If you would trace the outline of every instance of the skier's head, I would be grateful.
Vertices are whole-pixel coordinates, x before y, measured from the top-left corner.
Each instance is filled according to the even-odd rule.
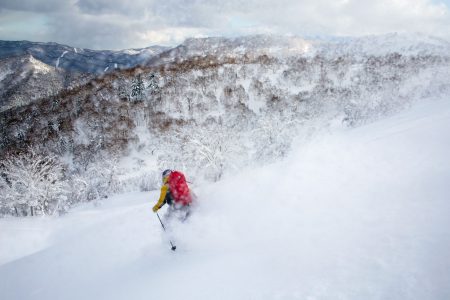
[[[172,171],[173,170],[167,169],[163,171],[162,176],[162,181],[164,182],[167,177],[169,176]]]

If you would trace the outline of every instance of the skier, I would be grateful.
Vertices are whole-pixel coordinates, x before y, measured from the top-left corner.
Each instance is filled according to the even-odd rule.
[[[153,207],[153,212],[157,213],[156,212],[160,209],[167,203],[169,207],[165,216],[166,219],[170,219],[173,214],[182,221],[186,220],[190,214],[190,210],[193,198],[188,186],[186,182],[184,174],[178,171],[167,169],[162,174],[162,180],[163,184],[161,188],[160,196],[158,202]]]

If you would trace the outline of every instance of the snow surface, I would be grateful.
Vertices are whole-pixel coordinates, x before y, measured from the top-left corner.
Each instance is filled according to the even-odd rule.
[[[13,73],[13,71],[9,68],[4,68],[0,69],[0,82],[4,80],[7,76]]]
[[[33,69],[38,73],[47,74],[45,73],[50,73],[52,70],[52,68],[48,65],[36,59],[31,55],[28,57],[29,63],[29,67]]]
[[[57,68],[59,67],[60,59],[63,58],[66,53],[68,53],[68,51],[63,51],[63,52],[60,57],[59,56],[56,62],[55,67]]]
[[[141,52],[140,48],[139,50],[135,49],[124,49],[126,50],[121,50],[120,52],[130,55],[137,55],[141,53]]]
[[[0,218],[0,299],[328,299],[450,299],[450,196],[450,137],[450,99],[423,102],[400,114],[356,129],[348,129],[339,125],[309,140],[299,139],[290,156],[281,162],[256,169],[249,169],[215,184],[195,184],[194,188],[199,198],[199,203],[191,218],[185,224],[171,223],[171,235],[178,247],[175,253],[170,251],[168,242],[151,207],[157,201],[158,192],[122,194],[99,203],[81,206],[60,218],[26,219]]]

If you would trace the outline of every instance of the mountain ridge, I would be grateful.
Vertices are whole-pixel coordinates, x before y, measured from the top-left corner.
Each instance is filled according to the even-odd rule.
[[[47,43],[41,42],[19,41],[0,41],[0,60],[26,54],[30,54],[37,59],[49,65],[61,68],[68,71],[85,73],[102,74],[108,69],[123,69],[133,67],[143,63],[152,56],[168,49],[162,46],[152,46],[144,48],[135,49],[113,50],[94,50],[74,47],[52,42]]]
[[[297,36],[262,35],[252,35],[240,37],[220,37],[190,38],[185,40],[182,44],[154,56],[147,65],[156,65],[198,56],[206,56],[210,55],[220,57],[260,56],[265,55],[276,57],[281,59],[292,56],[313,57],[317,55],[332,57],[353,55],[358,58],[370,56],[382,56],[394,53],[405,55],[429,55],[450,56],[450,42],[444,39],[422,34],[403,34],[394,33],[382,35],[373,35],[358,37],[312,38],[305,38]]]

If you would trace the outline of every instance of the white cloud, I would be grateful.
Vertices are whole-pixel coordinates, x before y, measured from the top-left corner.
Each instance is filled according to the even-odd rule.
[[[418,32],[450,38],[450,14],[448,6],[435,0],[334,0],[233,0],[229,1],[209,0],[137,0],[133,1],[111,0],[41,0],[37,6],[36,1],[28,0],[7,1],[0,0],[0,13],[15,11],[18,17],[20,11],[35,15],[40,13],[47,21],[44,27],[41,23],[39,37],[46,37],[50,40],[79,47],[111,49],[147,46],[153,44],[178,44],[188,37],[216,35],[233,36],[257,33],[268,33],[307,35],[361,35],[394,32]],[[16,39],[27,38],[34,27],[22,30],[27,23],[26,18],[13,21],[5,21],[0,18],[0,25],[10,22],[0,30],[0,39],[11,39],[11,35],[17,35]],[[28,35],[20,33],[27,31]]]

